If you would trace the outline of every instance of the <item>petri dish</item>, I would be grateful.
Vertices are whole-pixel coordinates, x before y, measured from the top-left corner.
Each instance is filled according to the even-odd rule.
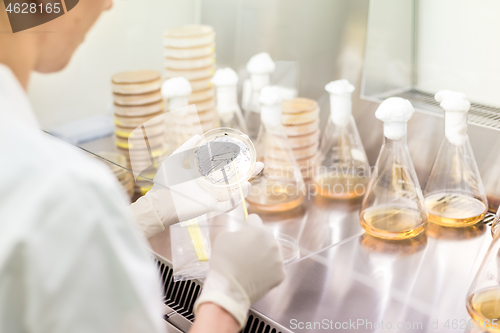
[[[128,106],[143,105],[161,101],[162,99],[161,90],[151,92],[142,94],[120,94],[114,93],[113,96],[114,103],[120,105]]]
[[[190,160],[193,168],[198,176],[199,183],[206,188],[217,191],[218,189],[221,194],[230,190],[235,190],[244,182],[250,179],[256,163],[256,153],[254,145],[247,135],[237,130],[229,128],[218,128],[207,132],[199,139],[195,145],[198,149],[193,150]],[[239,151],[235,157],[234,145],[238,145]],[[232,143],[225,151],[224,143]],[[210,143],[220,143],[220,145],[210,145]]]
[[[117,150],[122,154],[129,160],[131,159],[131,154],[135,164],[136,161],[147,161],[156,160],[160,158],[166,154],[167,148],[166,144],[161,145],[163,146],[151,148],[151,151],[147,149],[137,150],[132,150],[132,152],[127,148],[117,147]]]
[[[114,121],[117,126],[131,128],[135,128],[142,125],[146,124],[148,127],[157,125],[165,122],[165,117],[163,112],[158,112],[160,113],[153,114],[146,116],[141,116],[131,117],[123,116],[115,114],[114,117]]]
[[[215,67],[216,66],[212,65],[207,67],[197,69],[187,70],[178,70],[166,68],[165,72],[167,78],[178,77],[184,77],[188,80],[195,80],[210,77],[214,74],[215,70]]]
[[[205,25],[187,25],[183,26],[167,29],[164,34],[164,47],[185,48],[196,47],[214,43],[215,39],[215,34],[214,30],[211,26]]]
[[[192,88],[192,90],[196,92],[197,91],[204,90],[208,89],[212,87],[211,78],[212,77],[206,77],[208,78],[204,78],[195,80],[190,80],[190,84]]]
[[[215,93],[214,89],[211,87],[209,88],[204,90],[198,91],[193,92],[188,98],[189,104],[194,104],[214,99]]]
[[[198,102],[195,105],[198,113],[203,112],[205,112],[214,109],[215,105],[215,102],[213,98],[209,98],[209,99]]]
[[[315,100],[304,98],[293,98],[295,99],[286,100],[282,102],[282,113],[289,114],[293,114],[313,111],[320,108]]]
[[[210,44],[196,47],[183,48],[165,47],[164,52],[164,58],[183,59],[188,59],[204,57],[213,55],[215,51],[215,42]]]
[[[143,137],[143,135],[142,131],[140,132],[134,128],[130,128],[118,126],[115,126],[115,134],[120,137],[124,138],[128,138]],[[163,135],[165,131],[165,127],[163,123],[159,125],[151,126],[147,126],[146,128],[146,132],[148,136],[150,136]]]
[[[300,253],[299,246],[297,240],[290,236],[280,233],[274,233],[274,236],[277,242],[279,247],[279,251],[285,265],[292,263],[300,258]]]
[[[123,72],[113,75],[112,80],[112,92],[120,94],[142,94],[150,92],[157,91],[161,89],[161,77],[160,73],[156,71],[146,70],[140,70],[138,71],[133,71]]]
[[[298,136],[288,136],[288,143],[289,141],[291,147],[293,148],[297,148],[306,147],[314,144],[319,142],[319,135],[320,131],[316,130],[315,132],[309,134]]]
[[[294,125],[284,125],[285,131],[288,137],[289,136],[297,136],[301,135],[310,134],[318,130],[319,126],[319,119],[317,119],[309,123]]]
[[[311,111],[289,114],[282,113],[282,122],[284,125],[288,125],[301,124],[309,123],[319,118],[320,109],[318,108]]]
[[[215,56],[213,55],[203,57],[190,59],[183,59],[165,58],[165,62],[164,64],[166,68],[177,70],[189,70],[208,67],[215,64]]]
[[[292,149],[292,152],[296,160],[297,159],[304,158],[308,158],[314,156],[317,152],[319,143],[317,142],[309,146],[298,148]],[[288,160],[288,154],[282,150],[278,148],[274,149],[271,147],[272,151],[269,157],[273,159],[280,160]]]
[[[149,104],[141,105],[122,105],[114,104],[114,111],[115,115],[126,116],[130,117],[141,116],[145,116],[158,113],[162,111],[164,106],[162,100]]]
[[[164,144],[166,140],[164,135],[159,135],[152,137],[148,136],[147,139],[143,137],[130,139],[131,138],[124,138],[117,136],[115,138],[115,143],[118,147],[131,150],[142,149],[140,150],[149,149],[153,149],[157,148],[163,144]]]

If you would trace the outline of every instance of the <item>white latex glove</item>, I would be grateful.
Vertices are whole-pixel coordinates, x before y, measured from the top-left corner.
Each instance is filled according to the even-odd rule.
[[[210,270],[204,283],[203,290],[194,307],[195,314],[201,303],[209,302],[217,304],[233,315],[240,325],[240,329],[244,327],[250,305],[262,297],[271,289],[281,283],[285,276],[283,265],[283,261],[279,252],[278,244],[271,232],[265,229],[260,218],[256,214],[251,214],[243,228],[235,232],[221,232],[216,239],[212,251],[212,256],[210,260]]]
[[[167,158],[163,163],[154,179],[155,184],[151,190],[131,205],[131,210],[136,224],[146,237],[148,238],[162,231],[167,227],[176,223],[190,220],[191,219],[212,212],[227,212],[237,207],[241,200],[239,192],[232,193],[231,197],[221,198],[216,198],[212,193],[208,192],[199,186],[196,181],[190,181],[179,184],[172,187],[172,191],[165,186],[168,185],[167,178],[178,176],[170,170],[173,168],[168,168],[168,176],[165,163],[172,163],[172,159]],[[170,156],[191,150],[200,136],[196,135],[186,142]],[[248,195],[251,185],[248,181],[241,184],[242,190],[245,197]],[[261,172],[264,166],[262,162],[257,162],[252,174],[254,176]],[[183,172],[183,165],[173,166],[178,169],[179,173]],[[183,162],[178,161],[180,165]]]

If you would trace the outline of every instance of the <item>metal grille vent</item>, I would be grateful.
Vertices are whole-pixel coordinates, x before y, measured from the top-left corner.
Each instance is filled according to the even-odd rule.
[[[173,282],[173,272],[172,268],[156,259],[154,259],[158,267],[162,284],[163,300],[165,304],[177,313],[192,322],[194,320],[193,307],[196,300],[201,290],[201,285],[197,283],[193,280],[189,281],[185,281]]]
[[[495,214],[490,212],[487,212],[485,216],[481,222],[484,224],[491,226],[495,218]]]
[[[471,107],[468,118],[469,123],[493,129],[500,130],[500,108],[475,103],[471,103]],[[410,100],[415,107],[424,112],[434,114],[442,117],[444,115],[443,111],[438,102],[435,101],[433,94],[428,93],[417,90],[411,90],[395,95],[395,97],[401,97]]]
[[[248,319],[245,328],[240,332],[247,333],[282,333],[281,331],[277,331],[276,328],[272,328],[269,324],[266,324],[266,323],[253,315],[250,315]]]
[[[163,301],[168,308],[164,318],[168,322],[173,325],[181,332],[188,332],[191,324],[194,320],[193,308],[202,288],[202,283],[197,280],[174,282],[172,265],[163,258],[155,256],[154,261],[157,266],[160,276],[162,284]],[[270,319],[251,309],[245,328],[240,333],[291,333],[293,332]]]

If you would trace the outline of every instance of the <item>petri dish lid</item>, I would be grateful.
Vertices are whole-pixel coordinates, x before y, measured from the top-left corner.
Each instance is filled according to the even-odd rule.
[[[140,70],[138,71],[133,71],[123,72],[116,74],[112,77],[112,92],[119,94],[142,94],[146,93],[160,90],[161,86],[161,77],[160,73],[156,71],[146,70]]]
[[[285,124],[283,125],[287,136],[298,136],[303,135],[310,134],[318,130],[319,126],[319,119],[317,119],[309,123],[292,125],[287,125]]]
[[[140,70],[136,71],[131,71],[123,72],[113,75],[112,82],[118,84],[131,84],[146,83],[154,81],[160,79],[161,77],[160,73],[156,71],[148,70]]]
[[[164,57],[167,58],[182,59],[186,59],[197,58],[212,55],[215,51],[215,42],[210,44],[196,47],[186,48],[179,48],[165,47],[164,52]]]
[[[213,100],[215,96],[215,92],[212,86],[207,89],[193,92],[188,98],[188,103],[193,104],[204,102],[209,100]]]
[[[303,98],[294,98],[296,99],[286,100],[282,102],[282,113],[297,113],[314,111],[315,109],[319,109],[319,107],[316,101],[311,99]]]
[[[213,27],[206,25],[185,25],[183,26],[176,27],[165,30],[164,37],[183,38],[198,37],[198,36],[210,34],[214,33]]]
[[[208,78],[204,78],[195,80],[190,80],[190,82],[193,92],[197,92],[197,91],[209,89],[212,85],[211,81],[211,77],[206,77]]]
[[[300,258],[300,252],[298,243],[296,239],[287,235],[280,233],[275,233],[274,236],[278,244],[279,248],[280,255],[282,256],[284,265],[287,265]]]
[[[136,128],[131,128],[123,127],[116,125],[115,126],[115,134],[120,137],[125,138],[130,138],[143,137],[143,131],[139,132]],[[163,135],[165,131],[165,127],[163,123],[158,125],[152,126],[148,126],[146,130],[147,135],[150,136]]]
[[[142,125],[146,124],[148,127],[157,125],[165,122],[165,117],[163,111],[158,113],[145,116],[136,116],[132,117],[117,115],[119,114],[114,114],[114,119],[115,125],[122,127],[131,128],[135,128]]]
[[[158,113],[162,111],[164,107],[162,99],[159,101],[148,104],[142,105],[124,105],[114,104],[114,111],[115,115],[134,117],[137,116],[145,116]]]
[[[115,142],[116,146],[124,149],[135,150],[137,149],[142,150],[158,148],[166,143],[166,138],[164,135],[152,136],[154,137],[148,136],[147,138],[141,137],[143,138],[125,138],[118,136],[115,137]]]
[[[284,125],[288,125],[301,124],[313,122],[314,120],[319,119],[320,110],[321,109],[317,108],[311,111],[295,113],[282,113],[282,122]]]
[[[303,135],[299,136],[288,136],[288,142],[289,142],[292,149],[304,147],[309,146],[315,143],[319,142],[319,130],[316,130],[316,131],[310,134]]]
[[[207,56],[190,59],[185,59],[165,58],[164,66],[167,68],[177,70],[190,70],[209,67],[215,64],[215,55],[209,55]]]
[[[188,25],[169,29],[165,31],[164,36],[164,46],[168,47],[181,48],[187,48],[200,46],[209,44],[215,42],[215,34],[213,28],[209,26],[205,25]]]
[[[204,68],[184,70],[178,70],[166,68],[165,71],[167,79],[168,78],[177,77],[181,76],[184,77],[189,80],[195,80],[210,77],[215,73],[215,67],[216,66],[212,65]]]
[[[161,90],[151,92],[142,94],[120,94],[114,93],[113,96],[114,103],[119,105],[132,106],[150,104],[156,102],[162,101]]]
[[[247,135],[237,130],[230,128],[218,128],[206,132],[198,141],[195,146],[197,149],[193,150],[191,158],[191,164],[202,182],[211,186],[218,188],[228,188],[239,185],[250,179],[256,163],[256,153],[254,145]],[[232,143],[238,145],[239,152],[233,162],[230,162],[231,156],[231,152],[221,151],[209,151],[210,147],[207,143]],[[221,167],[217,168],[217,164],[212,162],[214,157],[222,157],[224,153],[230,155],[222,161]]]

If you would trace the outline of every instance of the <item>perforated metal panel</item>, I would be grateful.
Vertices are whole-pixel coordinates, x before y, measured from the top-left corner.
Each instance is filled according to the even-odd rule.
[[[493,129],[500,130],[500,108],[475,103],[471,103],[471,108],[469,112],[468,119],[469,123]],[[395,95],[395,96],[404,98],[410,100],[415,107],[421,111],[443,117],[444,113],[438,102],[434,99],[434,95],[432,94],[417,90],[411,90]]]

